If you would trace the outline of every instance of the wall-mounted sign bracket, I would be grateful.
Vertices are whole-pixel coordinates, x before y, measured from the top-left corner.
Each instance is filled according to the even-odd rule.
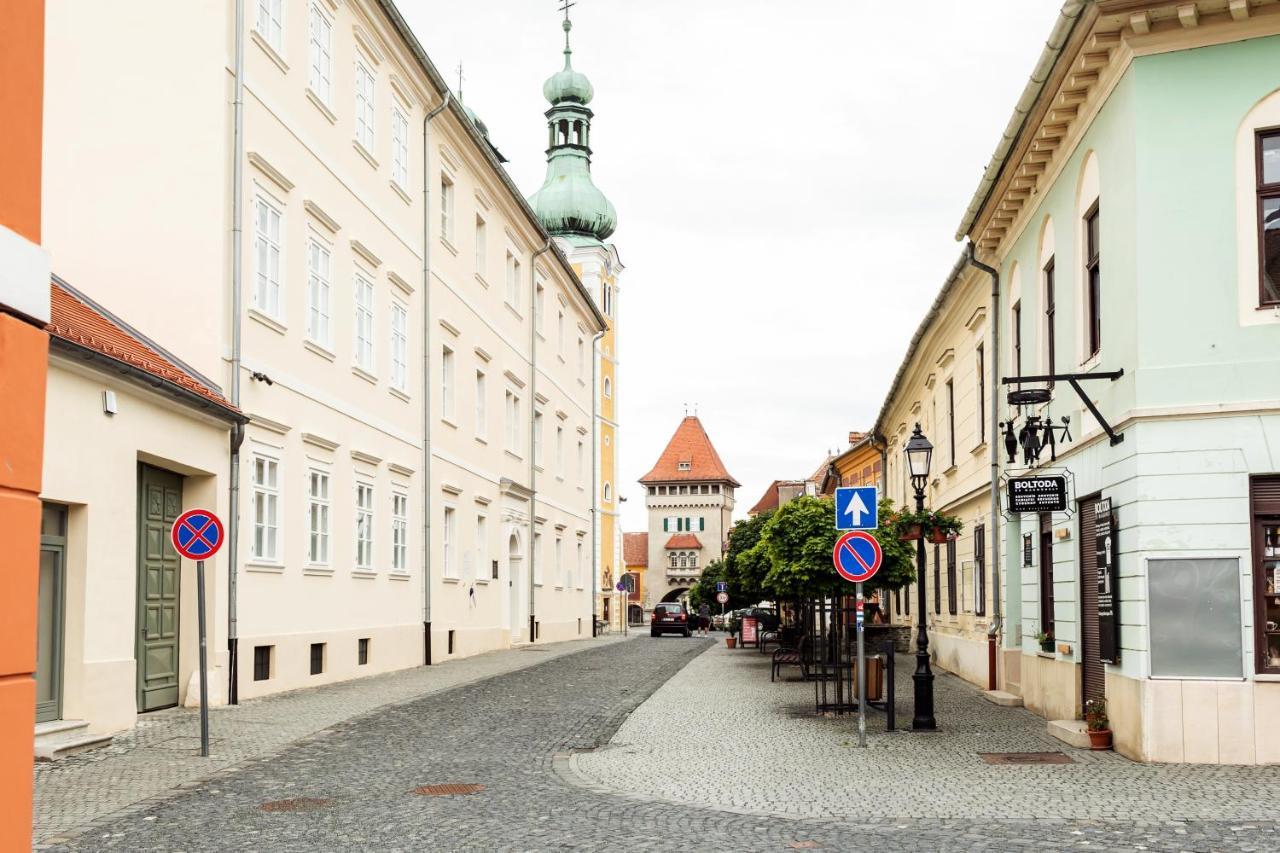
[[[1125,440],[1123,434],[1118,434],[1104,418],[1094,403],[1083,390],[1079,382],[1089,380],[1106,380],[1115,381],[1123,377],[1125,371],[1121,368],[1115,371],[1006,377],[1001,380],[1003,384],[1020,386],[1025,383],[1043,383],[1066,382],[1072,387],[1085,406],[1104,430],[1113,446]],[[1026,405],[1014,397],[1020,393],[1025,394],[1027,389],[1018,388],[1010,393],[1010,405]]]

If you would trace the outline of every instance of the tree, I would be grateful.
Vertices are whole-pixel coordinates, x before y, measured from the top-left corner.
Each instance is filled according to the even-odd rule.
[[[734,525],[729,534],[729,547],[725,558],[724,579],[729,583],[730,607],[735,609],[756,604],[767,597],[764,587],[764,580],[769,568],[768,558],[759,546],[762,531],[773,513],[769,511],[751,519],[741,520]]]

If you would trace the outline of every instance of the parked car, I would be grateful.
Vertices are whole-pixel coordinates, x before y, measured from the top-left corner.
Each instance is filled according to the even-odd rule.
[[[677,602],[657,604],[652,612],[651,621],[651,636],[657,637],[664,633],[679,633],[686,637],[691,637],[690,615],[684,604]]]
[[[738,618],[755,617],[761,631],[773,631],[777,629],[780,623],[780,619],[776,610],[765,608],[754,607],[750,608],[746,608],[736,612]]]

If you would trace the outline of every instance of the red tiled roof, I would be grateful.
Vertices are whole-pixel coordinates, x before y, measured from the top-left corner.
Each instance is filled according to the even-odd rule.
[[[695,534],[689,533],[679,533],[671,536],[664,547],[669,550],[678,549],[684,550],[691,549],[701,549],[703,546]]]
[[[221,393],[197,378],[144,340],[141,334],[54,280],[51,284],[51,321],[46,327],[50,335],[70,342],[147,373],[198,396],[231,412],[239,412]]]
[[[649,533],[623,533],[623,549],[624,563],[626,567],[648,566],[648,547]]]
[[[773,510],[778,507],[778,490],[779,484],[783,481],[775,480],[766,488],[764,493],[756,503],[748,512],[749,515],[756,515],[764,512]]]
[[[642,484],[678,481],[722,481],[736,487],[741,485],[727,471],[697,416],[686,416],[681,422],[653,469],[639,480]],[[687,469],[681,470],[681,463],[688,463]]]

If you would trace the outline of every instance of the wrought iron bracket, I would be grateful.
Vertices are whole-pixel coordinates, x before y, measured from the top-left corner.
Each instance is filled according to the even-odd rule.
[[[1080,381],[1105,379],[1113,382],[1124,376],[1124,368],[1113,371],[1102,371],[1087,373],[1060,374],[1008,377],[1001,378],[1002,384],[1007,385],[1030,383],[1041,383],[1066,382],[1072,387],[1085,406],[1105,431],[1113,447],[1124,440],[1124,435],[1116,432],[1102,415],[1094,403],[1085,393],[1080,385]]]

